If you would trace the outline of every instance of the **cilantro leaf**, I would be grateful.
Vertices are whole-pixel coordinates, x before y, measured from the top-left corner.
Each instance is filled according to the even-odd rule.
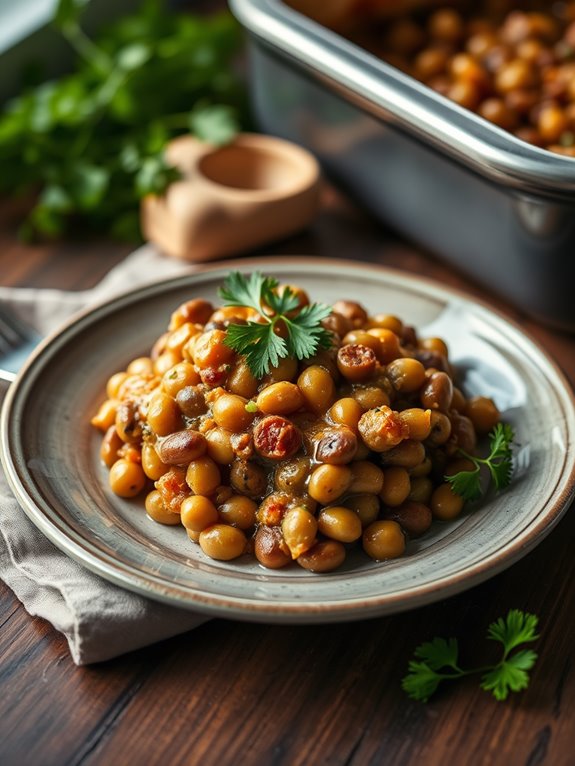
[[[457,669],[458,654],[459,650],[457,640],[452,638],[447,640],[436,637],[430,642],[424,643],[417,647],[414,653],[416,657],[426,661],[430,668],[437,670],[446,667]]]
[[[527,688],[529,681],[528,671],[532,668],[537,658],[537,654],[530,650],[522,650],[502,662],[482,676],[481,689],[492,692],[494,697],[499,701],[505,700],[510,692],[517,692]]]
[[[536,632],[538,623],[538,619],[535,615],[521,612],[520,610],[510,610],[505,619],[500,617],[496,622],[489,625],[487,637],[503,644],[505,655],[520,644],[531,642],[538,639]]]
[[[503,654],[499,662],[486,667],[463,669],[458,666],[458,643],[456,639],[435,638],[430,642],[424,643],[417,647],[414,653],[415,659],[408,662],[408,672],[402,681],[402,688],[413,699],[426,702],[443,680],[451,680],[471,674],[481,674],[481,688],[492,693],[497,701],[505,700],[510,692],[517,692],[526,688],[529,683],[528,671],[532,668],[537,658],[537,654],[528,648],[509,654],[519,645],[534,641],[539,637],[536,633],[538,621],[537,616],[517,610],[510,610],[505,618],[501,618],[489,625],[487,638],[501,643],[503,647]]]
[[[438,674],[424,662],[409,661],[408,673],[402,680],[402,688],[412,699],[423,702],[427,702],[430,697],[437,689],[443,677]]]
[[[281,358],[292,357],[299,360],[307,359],[315,354],[320,347],[327,348],[331,346],[331,335],[320,323],[331,313],[330,307],[318,303],[305,306],[298,312],[299,298],[289,287],[277,291],[278,281],[257,271],[247,276],[237,272],[231,272],[219,292],[226,306],[249,307],[258,312],[261,318],[260,322],[250,321],[243,325],[230,324],[228,328],[225,343],[239,353],[244,355],[249,368],[256,378],[261,378],[277,365]]]
[[[474,463],[474,470],[457,472],[457,474],[445,476],[445,480],[450,483],[454,492],[467,500],[472,501],[478,499],[482,495],[480,468],[484,465],[488,470],[495,487],[498,491],[508,486],[511,482],[513,463],[511,444],[514,438],[513,428],[508,424],[498,423],[490,434],[490,452],[487,458],[480,458],[459,449],[459,452]]]

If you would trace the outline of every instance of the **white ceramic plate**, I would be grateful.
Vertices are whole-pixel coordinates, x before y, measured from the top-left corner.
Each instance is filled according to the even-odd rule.
[[[198,296],[217,301],[217,290],[230,266],[143,288],[86,312],[41,345],[8,393],[2,415],[2,458],[11,485],[28,517],[62,550],[105,578],[127,588],[182,607],[251,620],[294,622],[341,621],[395,612],[434,601],[471,587],[504,569],[531,550],[555,525],[573,497],[575,470],[575,411],[571,391],[557,367],[530,339],[501,316],[463,296],[429,282],[383,269],[340,261],[316,261],[308,259],[273,259],[235,263],[246,272],[256,267],[285,281],[302,285],[314,299],[330,303],[341,297],[359,300],[372,312],[394,313],[417,327],[422,335],[438,335],[446,339],[467,391],[492,396],[516,432],[516,469],[512,486],[499,495],[493,495],[452,523],[438,523],[399,560],[380,563],[366,561],[360,553],[337,572],[316,576],[296,566],[277,571],[266,570],[248,557],[226,563],[211,561],[188,539],[182,527],[161,527],[146,516],[141,500],[124,501],[107,489],[106,473],[97,460],[100,438],[88,421],[102,399],[106,379],[137,355],[145,354],[165,328],[171,311],[182,301]]]

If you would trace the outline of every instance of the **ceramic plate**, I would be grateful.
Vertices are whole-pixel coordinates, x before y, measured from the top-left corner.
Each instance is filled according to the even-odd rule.
[[[187,537],[183,528],[160,526],[146,516],[141,500],[127,501],[114,496],[107,488],[107,474],[98,461],[99,436],[88,422],[102,399],[106,379],[136,356],[145,354],[166,326],[171,311],[182,301],[198,296],[217,301],[217,290],[229,266],[146,287],[85,312],[41,345],[10,390],[2,412],[2,459],[11,485],[28,517],[62,550],[103,577],[129,589],[172,604],[225,616],[264,621],[309,622],[347,620],[394,612],[428,603],[471,587],[506,568],[533,548],[556,524],[573,496],[575,412],[571,391],[555,364],[519,329],[488,308],[427,281],[383,269],[346,262],[272,259],[235,265],[247,271],[256,266],[283,281],[300,284],[317,300],[331,303],[341,297],[360,300],[370,311],[396,314],[419,329],[421,334],[446,338],[466,392],[491,396],[516,432],[516,469],[512,485],[503,494],[490,496],[452,523],[436,523],[422,539],[411,543],[403,559],[379,563],[351,557],[342,570],[317,576],[295,566],[279,571],[265,570],[248,557],[227,563],[211,561]]]

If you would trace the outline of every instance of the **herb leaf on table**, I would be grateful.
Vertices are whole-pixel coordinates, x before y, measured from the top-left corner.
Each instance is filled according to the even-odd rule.
[[[501,659],[495,664],[467,669],[462,669],[458,664],[459,647],[456,639],[435,638],[430,642],[421,644],[414,652],[414,659],[409,662],[407,675],[402,679],[402,687],[409,697],[426,703],[443,681],[447,681],[474,674],[481,674],[481,688],[492,693],[496,700],[501,701],[505,700],[510,692],[517,692],[527,688],[529,681],[528,671],[533,667],[538,655],[530,649],[523,649],[512,653],[518,646],[535,641],[539,638],[536,632],[539,619],[534,615],[517,610],[510,610],[505,618],[500,618],[488,627],[487,638],[501,644],[503,649]]]

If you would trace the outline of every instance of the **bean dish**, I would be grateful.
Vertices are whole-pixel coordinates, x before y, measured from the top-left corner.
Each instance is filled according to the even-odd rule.
[[[424,535],[433,522],[448,522],[461,514],[465,501],[444,477],[471,469],[468,455],[474,455],[478,437],[488,433],[500,420],[494,401],[482,396],[465,397],[454,379],[446,341],[436,337],[420,337],[414,327],[385,312],[370,315],[360,303],[345,298],[322,310],[321,329],[329,343],[302,359],[291,353],[278,358],[260,379],[254,375],[247,356],[230,346],[231,329],[257,332],[268,322],[279,338],[311,308],[309,297],[301,287],[272,284],[273,296],[289,291],[285,321],[263,302],[261,310],[241,305],[216,307],[204,299],[192,298],[174,310],[166,332],[159,337],[148,356],[137,358],[107,380],[105,400],[90,422],[104,433],[99,455],[109,470],[110,490],[124,499],[142,495],[147,515],[160,524],[183,525],[192,544],[198,544],[209,558],[228,561],[249,554],[271,570],[296,564],[315,573],[328,572],[342,565],[350,548],[359,546],[371,560],[383,561],[404,555],[407,540]]]

